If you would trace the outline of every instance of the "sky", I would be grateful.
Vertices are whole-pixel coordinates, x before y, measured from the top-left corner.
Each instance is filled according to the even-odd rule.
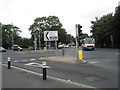
[[[99,18],[107,14],[112,13],[114,14],[115,9],[118,5],[119,0],[0,0],[0,22],[3,24],[12,24],[20,28],[21,32],[20,36],[24,37],[29,38],[31,37],[30,32],[28,29],[30,26],[30,25],[34,23],[34,19],[38,18],[36,17],[41,17],[45,16],[47,17],[51,15],[52,16],[57,16],[62,24],[63,24],[63,27],[61,28],[65,28],[68,34],[75,36],[75,24],[81,24],[82,26],[83,33],[87,33],[88,35],[92,34],[90,33],[91,21],[95,21],[95,17],[97,17]]]

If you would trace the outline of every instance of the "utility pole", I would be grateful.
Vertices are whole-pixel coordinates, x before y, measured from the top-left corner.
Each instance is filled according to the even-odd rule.
[[[40,34],[41,34],[39,29],[39,49],[41,50],[41,35]]]
[[[36,40],[37,42],[36,38],[36,34],[34,32],[34,47],[36,52],[37,46]]]
[[[14,33],[13,22],[12,24],[12,51],[13,51],[14,39]]]
[[[111,48],[113,48],[113,35],[111,35]]]
[[[0,21],[0,48],[2,45],[2,23]]]
[[[39,25],[39,48],[41,51],[41,32],[40,29],[41,31],[40,24],[40,23],[38,23]]]

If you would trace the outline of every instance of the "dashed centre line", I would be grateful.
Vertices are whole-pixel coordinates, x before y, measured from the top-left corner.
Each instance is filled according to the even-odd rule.
[[[36,59],[34,57],[33,59],[29,59],[19,60],[12,61],[16,63],[19,62],[24,62],[31,61],[35,61]]]
[[[29,60],[31,61],[35,61],[37,59],[34,58],[32,59]]]

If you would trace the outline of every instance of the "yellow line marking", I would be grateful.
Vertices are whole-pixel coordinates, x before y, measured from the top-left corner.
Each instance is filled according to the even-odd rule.
[[[85,88],[95,88],[93,89],[97,88],[92,86],[82,84],[80,83],[70,81],[58,78],[50,76],[48,76],[46,77],[54,80],[57,80],[68,83],[76,85],[81,86]],[[42,76],[44,75],[33,71],[32,71],[25,69],[13,66],[10,67],[13,68],[26,72],[31,73],[37,75]],[[6,64],[0,64],[0,65],[7,66],[9,65]]]

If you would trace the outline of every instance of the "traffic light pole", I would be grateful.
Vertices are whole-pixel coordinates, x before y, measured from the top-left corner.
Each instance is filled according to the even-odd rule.
[[[76,35],[76,61],[78,61],[78,42],[77,38],[78,34],[78,25],[76,23],[75,27]]]

